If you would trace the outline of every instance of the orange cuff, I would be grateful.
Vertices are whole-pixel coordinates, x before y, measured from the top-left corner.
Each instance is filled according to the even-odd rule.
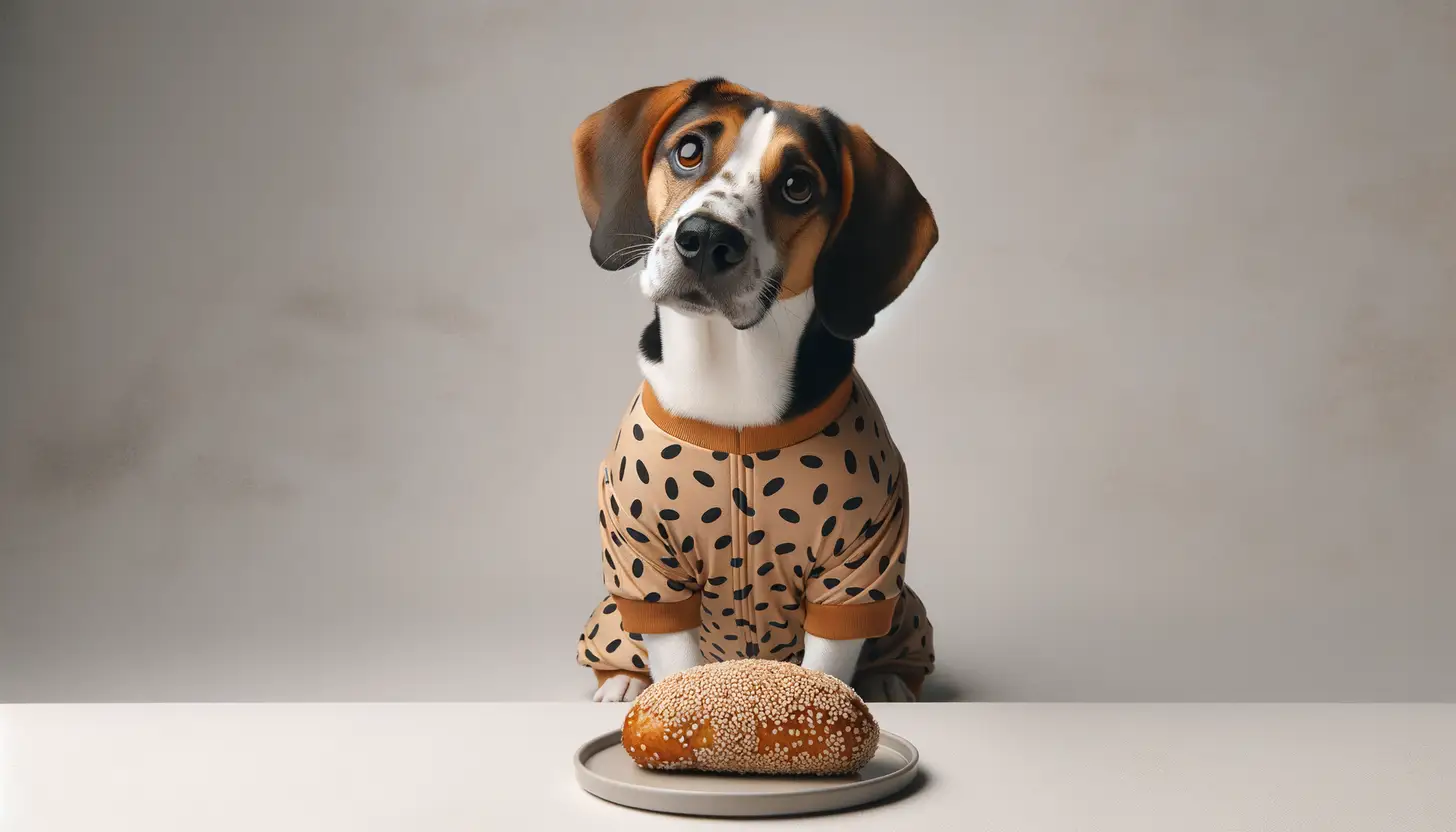
[[[628,632],[643,634],[661,634],[699,628],[701,622],[700,597],[696,593],[689,598],[675,602],[651,602],[615,597],[623,626]]]
[[[863,604],[831,605],[808,603],[805,608],[805,632],[818,637],[832,639],[876,638],[885,635],[892,626],[896,599],[891,598]]]

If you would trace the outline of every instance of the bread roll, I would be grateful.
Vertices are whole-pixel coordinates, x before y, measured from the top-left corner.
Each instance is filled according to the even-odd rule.
[[[622,744],[639,767],[662,770],[689,770],[753,774],[793,774],[840,775],[856,772],[873,758],[879,743],[879,727],[854,689],[834,677],[787,662],[758,659],[747,659],[700,665],[651,685],[636,699],[623,724]]]

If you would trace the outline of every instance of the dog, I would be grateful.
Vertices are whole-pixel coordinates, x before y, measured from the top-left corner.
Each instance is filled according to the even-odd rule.
[[[578,662],[597,674],[596,701],[630,701],[653,681],[704,662],[754,658],[792,661],[842,679],[869,701],[915,701],[935,662],[931,625],[919,597],[904,583],[910,495],[904,465],[871,394],[854,368],[855,343],[910,283],[939,237],[933,213],[906,170],[861,128],[825,109],[780,102],[718,77],[639,89],[587,117],[573,133],[576,182],[596,264],[611,271],[641,263],[639,285],[655,312],[638,340],[642,380],[600,471],[598,497],[606,596],[593,612],[578,638]]]

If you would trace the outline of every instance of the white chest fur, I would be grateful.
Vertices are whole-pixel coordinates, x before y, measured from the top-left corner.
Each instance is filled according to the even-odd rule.
[[[738,331],[722,316],[686,314],[663,306],[659,310],[663,361],[655,363],[639,358],[642,371],[660,402],[673,414],[736,428],[777,422],[789,400],[798,344],[813,310],[813,292],[808,291],[787,300],[774,303],[763,320],[750,329]]]

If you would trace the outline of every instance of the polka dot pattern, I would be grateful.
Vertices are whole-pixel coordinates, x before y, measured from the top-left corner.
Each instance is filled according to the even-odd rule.
[[[805,620],[815,609],[877,604],[894,611],[890,632],[867,641],[878,646],[862,655],[860,673],[875,668],[919,679],[932,668],[929,619],[904,582],[910,502],[904,465],[872,397],[856,377],[850,405],[827,427],[796,445],[746,455],[702,448],[664,432],[634,400],[598,476],[603,578],[609,596],[599,605],[578,637],[578,661],[599,671],[650,672],[650,660],[639,638],[629,638],[616,600],[677,605],[696,599],[700,652],[707,662],[756,657],[797,662],[802,658]]]

